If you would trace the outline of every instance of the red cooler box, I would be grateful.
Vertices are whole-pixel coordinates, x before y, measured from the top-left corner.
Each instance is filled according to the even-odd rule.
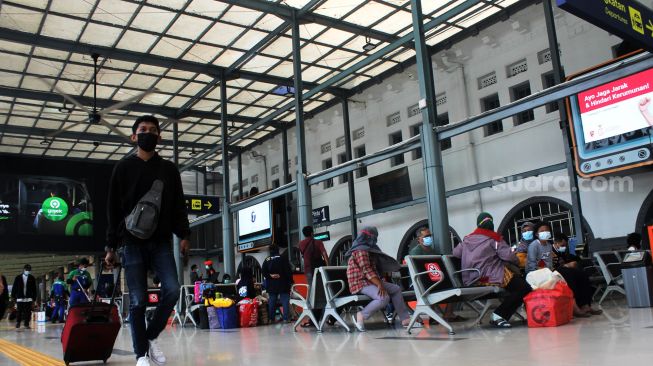
[[[573,305],[574,301],[573,292],[565,283],[559,282],[554,289],[548,290],[541,289],[533,291],[524,298],[526,308],[528,323],[528,327],[553,327],[566,324],[571,321],[573,314]]]

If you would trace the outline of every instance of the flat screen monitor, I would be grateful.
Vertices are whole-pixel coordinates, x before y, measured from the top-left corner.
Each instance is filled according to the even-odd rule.
[[[239,210],[237,214],[238,234],[238,243],[244,243],[269,237],[272,235],[272,226],[271,205],[271,201],[265,201],[249,207]]]
[[[577,159],[577,170],[580,176],[587,177],[618,172],[651,164],[651,128],[653,124],[653,68],[628,75],[614,81],[602,84],[569,97],[569,114]],[[603,71],[610,65],[603,65],[569,78],[570,79]]]
[[[401,203],[410,201],[413,199],[408,169],[406,167],[378,175],[369,179],[369,185],[373,210],[379,209]]]

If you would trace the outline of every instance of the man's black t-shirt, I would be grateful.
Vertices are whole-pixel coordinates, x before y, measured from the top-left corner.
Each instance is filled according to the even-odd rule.
[[[145,161],[134,155],[122,159],[116,164],[111,178],[107,204],[108,218],[107,240],[109,246],[116,248],[124,244],[139,244],[147,241],[132,236],[125,228],[124,220],[134,208],[142,196],[150,190],[154,180],[161,179],[164,184],[158,225],[156,231],[148,241],[170,241],[173,233],[183,239],[189,237],[190,232],[183,193],[183,189],[179,172],[172,162],[163,159],[156,153],[151,159]]]

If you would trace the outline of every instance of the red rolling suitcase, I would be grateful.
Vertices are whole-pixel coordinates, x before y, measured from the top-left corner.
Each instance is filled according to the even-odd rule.
[[[111,300],[109,304],[94,300],[90,303],[80,304],[70,308],[68,314],[61,337],[63,352],[63,359],[66,365],[73,362],[100,360],[106,363],[112,353],[114,344],[121,326],[118,310],[114,303],[115,289],[118,285],[116,282]],[[120,278],[120,268],[117,277]]]

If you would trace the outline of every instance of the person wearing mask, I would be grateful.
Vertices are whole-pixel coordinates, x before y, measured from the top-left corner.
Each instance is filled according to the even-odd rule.
[[[89,295],[88,293],[89,289],[92,285],[92,280],[91,276],[88,272],[87,269],[89,262],[87,258],[83,257],[78,262],[78,268],[72,271],[68,274],[66,282],[70,285],[70,290],[69,307],[89,302]]]
[[[494,231],[493,217],[488,212],[482,212],[477,218],[477,229],[463,239],[462,243],[455,247],[453,251],[454,256],[461,259],[462,268],[474,268],[479,270],[480,274],[470,271],[462,272],[464,286],[477,285],[486,285],[499,286],[505,289],[508,294],[492,314],[490,323],[494,326],[500,328],[511,328],[509,320],[521,305],[525,296],[532,291],[531,286],[520,276],[514,273],[507,267],[507,263],[518,264],[518,259],[500,235]]]
[[[594,289],[591,285],[588,274],[579,268],[580,258],[568,251],[568,237],[561,232],[557,232],[554,237],[553,246],[552,270],[558,271],[562,276],[574,294],[575,301],[574,306],[574,317],[588,317],[592,315],[598,315],[602,314],[602,310],[598,309],[593,309],[591,305]]]
[[[212,260],[207,260],[204,262],[206,273],[206,281],[210,282],[211,283],[218,283],[218,279],[219,273],[213,268],[213,264]]]
[[[536,239],[529,244],[527,258],[526,273],[542,268],[553,268],[552,257],[552,235],[549,223],[541,222],[534,226],[534,231]]]
[[[202,281],[202,277],[198,270],[198,266],[196,264],[192,264],[194,265],[191,265],[190,274],[190,284],[194,285],[196,283],[194,282]]]
[[[231,282],[231,278],[229,274],[224,274],[222,279],[222,283],[225,284],[230,284]]]
[[[516,247],[515,252],[516,255],[519,260],[519,268],[523,270],[526,268],[527,262],[527,258],[528,248],[530,244],[534,239],[534,232],[533,232],[535,225],[531,222],[526,221],[521,226],[521,239]]]
[[[422,227],[417,230],[416,245],[409,250],[409,255],[434,255],[436,254],[433,248],[433,237],[428,227]]]
[[[107,242],[105,260],[108,269],[113,269],[117,261],[119,247],[124,274],[130,297],[129,321],[134,352],[137,360],[136,366],[150,366],[150,360],[159,365],[165,364],[167,360],[156,340],[165,327],[175,305],[179,298],[180,286],[174,258],[172,238],[173,234],[180,239],[179,250],[182,258],[187,258],[190,245],[190,230],[180,173],[174,163],[164,159],[157,153],[156,148],[162,141],[160,122],[153,114],[137,117],[132,126],[131,141],[137,146],[136,153],[123,158],[115,166],[110,180],[107,201]],[[135,236],[127,229],[125,221],[147,193],[152,193],[153,184],[155,188],[162,188],[160,199],[160,207],[156,222],[151,224],[154,232],[144,238]],[[161,295],[152,320],[146,324],[145,313],[148,304],[147,295],[148,271],[153,271],[161,280]]]
[[[641,250],[641,246],[642,238],[641,234],[634,232],[629,234],[628,233],[627,239],[628,251],[636,251]]]
[[[15,277],[12,288],[11,297],[15,300],[17,309],[16,329],[19,329],[22,321],[26,329],[30,329],[29,323],[30,324],[33,302],[37,297],[37,286],[35,277],[31,273],[31,265],[27,264],[24,267],[23,273]]]
[[[4,275],[0,274],[0,320],[2,320],[5,314],[7,307],[9,299],[8,288],[6,277]]]
[[[51,321],[54,325],[57,321],[64,322],[64,317],[66,305],[66,299],[68,295],[67,287],[62,274],[58,272],[54,281],[51,288],[50,295],[51,300],[54,302],[54,307],[51,319]]]
[[[270,247],[270,254],[263,263],[262,269],[264,277],[266,281],[266,289],[269,295],[268,310],[268,314],[270,322],[274,322],[274,316],[276,307],[277,299],[280,299],[283,309],[283,322],[290,322],[290,306],[289,302],[290,298],[290,291],[292,284],[292,272],[288,257],[279,255],[279,249],[275,244]]]
[[[397,285],[383,281],[383,274],[399,271],[400,265],[395,259],[382,252],[377,244],[378,238],[378,231],[376,227],[370,226],[362,229],[352,244],[351,249],[344,255],[348,258],[347,271],[347,280],[351,294],[360,293],[369,297],[373,300],[351,318],[355,326],[360,333],[365,331],[364,321],[370,318],[372,314],[385,308],[391,300],[399,318],[404,326],[409,325],[410,317],[403,299],[401,288]]]
[[[303,256],[304,266],[304,272],[306,276],[308,286],[312,286],[314,271],[314,269],[319,267],[328,263],[328,257],[326,250],[322,241],[313,239],[314,230],[312,226],[306,226],[301,230],[305,238],[299,243],[299,249]]]

